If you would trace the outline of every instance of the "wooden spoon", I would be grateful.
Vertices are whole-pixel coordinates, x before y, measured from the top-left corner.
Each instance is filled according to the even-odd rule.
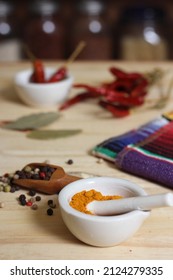
[[[55,170],[51,176],[49,180],[44,180],[38,179],[40,180],[30,179],[15,179],[14,178],[13,183],[23,188],[30,189],[43,193],[48,194],[54,194],[59,193],[59,192],[63,187],[72,182],[81,179],[80,177],[69,175],[65,172],[63,168],[59,166],[45,163],[31,163],[26,165],[34,169],[40,166],[48,166],[54,168]],[[21,170],[25,171],[26,166]]]

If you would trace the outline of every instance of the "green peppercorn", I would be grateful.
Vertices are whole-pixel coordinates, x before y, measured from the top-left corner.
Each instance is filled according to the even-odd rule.
[[[11,186],[9,185],[5,185],[4,188],[4,192],[10,192],[11,188]]]
[[[24,171],[27,172],[31,172],[32,169],[29,165],[25,167]]]

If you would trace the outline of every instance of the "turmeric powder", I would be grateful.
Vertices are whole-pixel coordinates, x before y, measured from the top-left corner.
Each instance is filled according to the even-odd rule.
[[[79,211],[88,214],[92,214],[91,212],[87,210],[87,204],[95,200],[109,200],[118,199],[122,198],[122,196],[116,195],[107,195],[105,196],[101,194],[102,193],[97,191],[93,189],[88,191],[85,190],[75,194],[71,199],[70,204],[70,206]]]

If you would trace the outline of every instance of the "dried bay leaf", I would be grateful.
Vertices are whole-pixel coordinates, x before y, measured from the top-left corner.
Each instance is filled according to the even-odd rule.
[[[47,112],[45,113],[41,113],[33,114],[21,117],[11,122],[4,125],[3,124],[3,128],[7,129],[18,130],[33,130],[41,127],[46,126],[57,120],[59,117],[59,113],[55,112]]]
[[[62,138],[72,136],[81,133],[81,130],[79,129],[65,129],[63,130],[38,130],[32,131],[27,134],[27,137],[32,139],[45,140],[51,139]]]

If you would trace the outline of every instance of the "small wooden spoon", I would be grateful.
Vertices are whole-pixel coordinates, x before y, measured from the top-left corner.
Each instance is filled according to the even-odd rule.
[[[54,194],[59,193],[59,192],[63,187],[72,182],[81,179],[80,177],[69,175],[66,173],[62,167],[50,164],[44,163],[31,163],[26,165],[29,166],[34,169],[40,166],[48,166],[54,168],[55,170],[49,180],[44,180],[38,179],[40,180],[30,179],[15,179],[14,178],[13,183],[23,188],[30,189],[43,193],[48,194]],[[21,170],[25,170],[26,166],[25,167]]]

